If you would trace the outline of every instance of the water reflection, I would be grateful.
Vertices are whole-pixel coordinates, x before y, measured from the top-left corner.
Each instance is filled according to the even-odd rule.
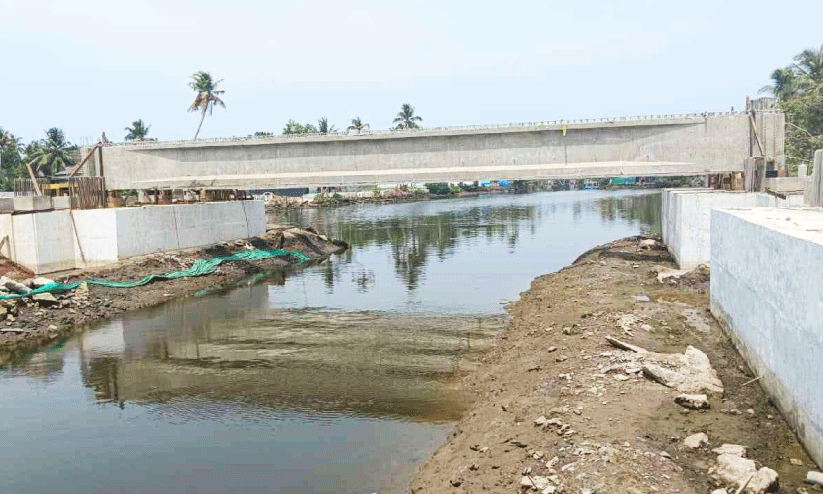
[[[513,298],[538,274],[558,269],[574,260],[580,253],[598,244],[627,235],[656,233],[660,231],[660,195],[655,191],[599,192],[560,192],[513,196],[509,195],[390,205],[377,207],[369,205],[330,209],[293,210],[273,215],[269,221],[309,226],[347,242],[354,248],[324,264],[318,273],[301,277],[306,287],[290,285],[282,292],[284,306],[298,307],[301,302],[321,307],[354,308],[350,302],[334,295],[336,286],[344,293],[357,293],[359,306],[389,306],[394,310],[460,313],[499,312],[501,303]],[[290,289],[311,294],[299,302],[288,294]],[[504,278],[504,286],[483,284],[493,275]],[[317,297],[318,281],[322,282],[323,297]],[[393,277],[381,270],[390,267]],[[375,257],[386,255],[390,262]]]

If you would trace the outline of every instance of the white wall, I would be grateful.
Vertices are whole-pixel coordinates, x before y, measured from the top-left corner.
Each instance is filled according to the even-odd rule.
[[[663,240],[682,269],[691,269],[701,264],[710,264],[710,212],[712,208],[763,207],[786,207],[803,206],[803,195],[791,195],[785,200],[763,193],[750,193],[739,191],[726,191],[710,189],[665,189],[662,196],[662,212],[663,216],[662,227]]]
[[[0,238],[9,235],[9,245],[3,248],[1,253],[38,274],[109,263],[136,256],[185,248],[199,247],[264,234],[266,224],[264,201],[232,201],[226,202],[86,210],[68,210],[12,215],[8,214],[0,215]]]
[[[823,376],[820,363],[823,350],[823,209],[794,209],[757,208],[744,210],[715,210],[711,212],[711,310],[756,373],[764,377],[759,382],[769,393],[816,462],[823,465]]]

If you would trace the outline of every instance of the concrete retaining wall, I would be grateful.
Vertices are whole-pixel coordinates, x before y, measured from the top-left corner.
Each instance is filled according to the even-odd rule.
[[[197,247],[264,234],[266,221],[263,201],[236,201],[228,202],[69,211],[65,210],[12,215],[8,214],[0,215],[0,238],[8,234],[9,240],[0,253],[39,274],[104,264],[136,256],[179,249]]]
[[[823,235],[820,228],[823,223],[823,211],[810,209],[715,210],[711,212],[711,310],[756,374],[763,377],[759,382],[767,391],[795,431],[811,456],[819,465],[823,463],[823,375],[820,371],[820,360],[823,353]]]
[[[803,195],[793,195],[784,200],[765,193],[752,193],[733,191],[723,191],[711,189],[665,189],[662,195],[662,228],[663,240],[682,269],[691,269],[701,264],[710,264],[710,211],[714,208],[761,207],[794,207],[803,205]]]

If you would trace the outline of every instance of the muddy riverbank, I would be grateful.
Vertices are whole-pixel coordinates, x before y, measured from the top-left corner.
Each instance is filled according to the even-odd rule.
[[[410,493],[482,492],[648,493],[659,492],[707,493],[719,488],[738,488],[713,470],[720,457],[712,450],[724,444],[742,445],[757,468],[768,467],[779,474],[779,483],[770,490],[786,494],[814,490],[802,482],[808,470],[815,468],[738,353],[708,312],[708,272],[694,272],[677,278],[659,274],[676,267],[662,246],[634,238],[613,242],[585,253],[571,266],[534,280],[530,289],[509,307],[511,319],[495,348],[484,357],[477,371],[465,378],[461,386],[474,395],[474,402],[444,445],[420,468],[411,486]],[[616,348],[604,338],[609,335],[652,352],[683,354],[690,345],[706,354],[724,389],[708,394],[709,409],[691,410],[674,403],[681,390],[668,387],[647,377],[635,353]],[[700,440],[704,432],[708,441],[689,448],[685,439]]]
[[[70,334],[77,328],[96,320],[109,319],[127,311],[158,305],[178,298],[203,294],[253,282],[255,276],[269,276],[294,268],[301,260],[293,255],[251,262],[239,261],[221,264],[215,273],[202,276],[154,282],[144,286],[126,289],[84,284],[76,290],[38,301],[30,297],[0,302],[0,365],[12,358],[17,352],[31,350]],[[89,278],[119,282],[140,280],[146,276],[187,269],[197,260],[228,256],[253,249],[281,249],[302,254],[310,259],[306,264],[319,261],[333,253],[345,250],[346,245],[310,231],[271,225],[265,235],[200,248],[150,255],[99,268],[79,271],[52,278],[57,282],[65,284]],[[27,273],[10,271],[5,274],[22,282]]]

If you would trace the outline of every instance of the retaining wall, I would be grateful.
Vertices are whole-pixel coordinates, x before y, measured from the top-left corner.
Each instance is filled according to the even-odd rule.
[[[820,371],[820,360],[823,348],[823,209],[792,209],[757,208],[742,210],[712,210],[711,215],[711,310],[756,374],[763,377],[759,380],[795,431],[811,456],[820,466],[823,462],[823,375]]]
[[[803,205],[803,195],[790,195],[786,200],[764,193],[750,193],[739,191],[723,191],[711,189],[664,189],[662,196],[662,233],[664,242],[682,269],[691,269],[701,264],[710,264],[710,210],[716,208],[771,207],[794,207]]]
[[[41,212],[26,214],[0,214],[0,238],[8,234],[9,238],[0,253],[39,274],[104,264],[136,256],[179,249],[198,247],[241,238],[247,238],[265,233],[266,220],[263,201],[235,201],[182,205],[154,206],[87,210]]]

